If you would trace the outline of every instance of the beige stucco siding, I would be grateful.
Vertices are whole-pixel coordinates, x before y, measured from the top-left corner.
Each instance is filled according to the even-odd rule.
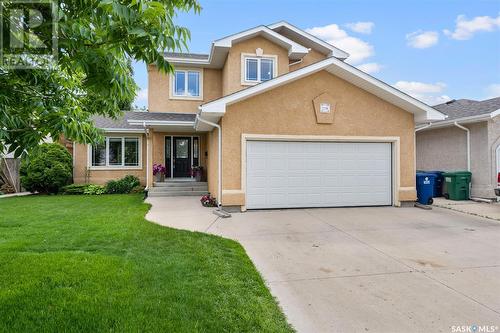
[[[467,170],[467,149],[466,132],[463,130],[454,126],[424,130],[417,133],[416,137],[417,149],[417,169],[424,170],[435,170],[452,171]],[[470,130],[471,158],[470,162],[472,175],[471,195],[481,197],[493,197],[496,184],[495,170],[496,166],[495,156],[493,149],[495,138],[498,140],[500,129],[500,125],[495,136],[494,129],[494,121],[483,121],[481,122],[463,125]]]
[[[203,73],[203,100],[192,100],[174,99],[170,98],[170,84],[171,82],[170,75],[164,73],[160,73],[153,64],[148,67],[148,107],[150,112],[169,112],[192,113],[196,113],[200,104],[222,97],[222,75],[221,70],[215,69],[199,68]]]
[[[242,53],[255,54],[257,48],[261,48],[264,55],[270,55],[277,56],[277,71],[279,76],[288,72],[288,51],[272,42],[262,37],[256,37],[234,44],[230,49],[222,73],[222,90],[223,96],[245,88],[249,86],[241,85],[241,66],[241,57]]]
[[[289,66],[289,71],[294,71],[322,60],[326,59],[327,56],[313,49],[311,49],[307,55],[303,57],[302,61],[298,62],[294,61],[290,61],[291,63],[295,63],[295,65]]]
[[[137,176],[140,180],[142,185],[146,185],[146,140],[144,135],[133,135],[142,137],[142,167],[139,169],[125,169],[103,170],[87,170],[90,163],[88,163],[88,145],[82,144],[75,144],[74,155],[74,183],[79,184],[87,183],[98,184],[104,184],[110,180],[115,180],[123,177],[126,175],[132,175]],[[127,136],[132,134],[125,134],[113,133],[113,136]]]
[[[226,114],[222,119],[223,137],[223,190],[227,193],[241,190],[241,134],[315,135],[340,136],[391,136],[400,138],[400,186],[407,189],[400,196],[401,200],[415,200],[414,153],[414,122],[413,115],[325,71],[312,75],[227,107]],[[337,102],[333,124],[317,124],[312,99],[325,92],[329,92]],[[223,195],[223,205],[229,201],[234,204],[234,194]]]

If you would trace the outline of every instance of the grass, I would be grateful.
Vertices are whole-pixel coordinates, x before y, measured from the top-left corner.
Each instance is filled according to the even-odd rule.
[[[149,208],[139,195],[105,195],[101,196],[35,196],[0,199],[0,331],[15,332],[110,332],[292,332],[279,308],[243,249],[237,242],[214,236],[162,227],[146,221],[144,217]]]

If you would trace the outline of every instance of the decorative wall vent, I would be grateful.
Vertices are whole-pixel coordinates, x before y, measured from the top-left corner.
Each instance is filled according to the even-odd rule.
[[[336,102],[332,96],[328,93],[323,93],[313,99],[313,104],[317,123],[325,124],[329,124],[333,123],[336,106]]]

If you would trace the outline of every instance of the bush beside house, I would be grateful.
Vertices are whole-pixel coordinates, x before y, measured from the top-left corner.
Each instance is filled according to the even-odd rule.
[[[20,170],[22,187],[31,192],[38,192],[44,194],[59,193],[62,187],[71,183],[72,179],[72,158],[68,151],[62,145],[55,143],[43,143],[35,151],[22,161]]]

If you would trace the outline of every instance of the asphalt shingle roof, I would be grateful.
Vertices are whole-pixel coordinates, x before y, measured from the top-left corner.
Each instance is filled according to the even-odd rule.
[[[197,114],[175,113],[153,112],[126,111],[121,118],[115,119],[110,118],[101,116],[97,116],[93,117],[95,126],[99,128],[109,128],[132,129],[141,129],[141,126],[134,125],[130,125],[127,120],[149,120],[172,121],[194,121]]]
[[[165,52],[164,55],[165,57],[174,58],[183,58],[192,59],[203,60],[207,60],[209,59],[209,55],[207,54],[187,53],[166,52]]]
[[[463,118],[468,117],[481,115],[488,114],[495,111],[500,109],[500,97],[494,98],[482,101],[478,101],[465,99],[453,100],[452,101],[434,106],[435,109],[449,116],[446,120],[450,120]]]

